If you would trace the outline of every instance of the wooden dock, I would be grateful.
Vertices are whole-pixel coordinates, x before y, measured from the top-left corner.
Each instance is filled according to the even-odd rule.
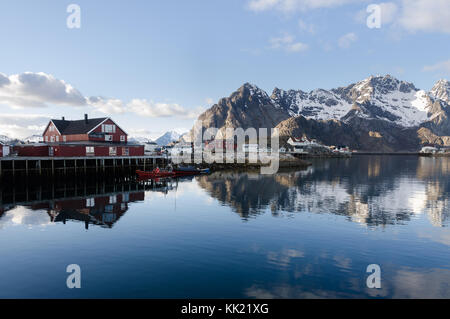
[[[63,176],[89,174],[95,174],[99,175],[121,173],[134,173],[136,169],[149,170],[158,167],[164,167],[168,164],[170,159],[168,157],[155,155],[156,156],[132,156],[96,157],[92,156],[78,157],[0,157],[0,178],[10,177],[31,176]]]

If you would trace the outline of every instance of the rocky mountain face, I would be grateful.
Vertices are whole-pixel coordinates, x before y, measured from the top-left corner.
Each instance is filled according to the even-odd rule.
[[[450,145],[450,82],[445,80],[438,81],[430,92],[418,89],[412,84],[387,75],[372,77],[350,85],[329,90],[319,89],[311,91],[274,89],[271,96],[256,86],[246,83],[229,97],[222,99],[199,117],[205,128],[216,127],[223,131],[225,127],[260,128],[278,127],[282,136],[306,135],[311,138],[315,138],[328,145],[345,144],[359,150],[385,151],[416,150],[424,144]]]
[[[278,108],[273,102],[266,92],[253,85],[246,83],[235,92],[231,94],[228,98],[223,98],[216,104],[199,116],[198,120],[202,121],[203,127],[207,128],[214,127],[222,131],[222,134],[225,134],[225,128],[230,127],[247,129],[252,127],[257,129],[260,128],[273,128],[282,121],[288,119],[290,116],[286,110]]]

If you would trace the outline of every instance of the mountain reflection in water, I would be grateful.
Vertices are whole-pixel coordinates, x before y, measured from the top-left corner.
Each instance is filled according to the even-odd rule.
[[[317,160],[311,167],[303,171],[281,170],[275,175],[261,175],[257,172],[244,172],[224,171],[202,176],[195,177],[198,186],[223,205],[231,207],[245,222],[269,211],[274,216],[291,216],[296,213],[328,213],[345,216],[351,221],[373,226],[381,226],[407,222],[419,214],[426,214],[433,225],[439,227],[448,226],[450,211],[450,158],[428,158],[408,156],[399,157],[394,161],[385,156],[360,156],[352,159]],[[83,221],[88,229],[89,224],[110,228],[125,214],[130,203],[145,200],[145,191],[176,192],[178,182],[192,182],[192,177],[179,180],[164,179],[155,181],[102,182],[78,184],[42,185],[20,190],[8,188],[3,190],[0,211],[0,220],[5,212],[20,205],[32,210],[46,211],[51,222]]]
[[[0,298],[284,298],[450,298],[450,264],[449,193],[450,158],[422,158],[411,156],[355,156],[349,159],[326,159],[314,161],[313,166],[303,171],[282,171],[272,176],[260,175],[256,172],[217,172],[210,175],[179,179],[138,181],[130,177],[121,179],[56,181],[52,183],[28,182],[2,186],[0,198]],[[79,264],[83,272],[82,289],[66,289],[66,266],[74,263]],[[382,289],[368,289],[366,267],[371,264],[379,264],[382,272]]]
[[[393,162],[391,157],[377,156],[373,157],[362,156],[352,159],[339,159],[327,161],[319,160],[315,161],[313,166],[304,171],[281,171],[275,175],[260,175],[256,172],[252,173],[218,172],[209,176],[198,177],[198,184],[224,205],[228,205],[245,220],[265,212],[268,207],[274,216],[300,212],[321,213],[329,213],[346,216],[352,221],[374,226],[406,222],[418,214],[425,213],[433,225],[440,227],[448,225],[450,210],[449,196],[450,188],[450,160],[446,158],[428,158],[405,156]]]

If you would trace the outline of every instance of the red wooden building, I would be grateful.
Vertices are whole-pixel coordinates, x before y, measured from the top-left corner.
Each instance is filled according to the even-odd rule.
[[[86,114],[84,120],[68,121],[63,118],[59,120],[52,119],[47,126],[43,134],[43,143],[27,144],[15,146],[14,150],[19,156],[42,157],[63,157],[108,156],[144,156],[144,145],[128,144],[127,133],[122,129],[110,118],[97,118],[89,119]]]

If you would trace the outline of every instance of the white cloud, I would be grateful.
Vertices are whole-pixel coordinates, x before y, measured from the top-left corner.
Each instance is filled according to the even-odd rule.
[[[34,114],[0,114],[0,135],[5,135],[12,138],[25,138],[32,135],[37,134],[41,134],[51,117],[50,116]]]
[[[143,99],[134,99],[128,103],[126,107],[128,111],[135,113],[142,116],[157,118],[158,117],[173,117],[192,118],[196,118],[203,110],[203,108],[198,108],[194,110],[188,110],[178,104],[172,103],[157,103]]]
[[[310,24],[299,18],[298,25],[300,29],[300,30],[305,31],[309,33],[314,34],[315,32],[315,26],[312,24]]]
[[[38,73],[26,72],[25,73],[8,76],[0,73],[0,103],[9,105],[14,108],[35,107],[45,107],[49,104],[57,104],[67,106],[77,106],[84,105],[86,101],[85,97],[77,90],[62,80],[57,79],[50,75],[42,72]]]
[[[399,22],[400,25],[407,30],[412,32],[421,31],[433,31],[437,32],[450,33],[450,0],[402,0],[402,10]]]
[[[94,107],[99,111],[106,114],[118,114],[123,113],[126,111],[125,107],[123,103],[120,99],[109,99],[101,97],[91,97],[87,100],[88,104]]]
[[[133,99],[128,105],[118,98],[107,98],[99,96],[85,97],[76,89],[71,85],[62,80],[57,79],[52,75],[40,72],[40,73],[25,72],[21,74],[7,75],[0,73],[0,105],[3,104],[15,109],[20,109],[29,107],[44,108],[50,105],[70,106],[75,107],[86,106],[90,106],[103,113],[109,114],[135,113],[138,115],[152,117],[171,117],[193,118],[201,112],[202,108],[198,108],[191,110],[185,108],[178,104],[156,103],[141,99]],[[8,123],[10,131],[14,131],[15,125],[20,125]]]
[[[338,45],[342,48],[348,48],[350,47],[352,43],[356,42],[358,38],[356,34],[354,33],[348,33],[341,37],[340,37],[338,41]]]
[[[354,3],[362,3],[367,2],[364,0],[252,0],[248,2],[248,8],[253,11],[261,11],[274,10],[281,11],[287,13],[294,11],[305,11],[315,9],[335,7],[347,4]]]
[[[445,73],[450,74],[450,60],[445,61],[439,62],[433,65],[429,65],[424,67],[423,70],[426,71],[440,71],[443,73]]]
[[[395,2],[387,2],[379,3],[381,10],[381,19],[382,27],[386,25],[390,25],[394,28],[400,30],[405,30],[409,32],[417,32],[421,31],[428,32],[450,33],[450,0],[402,0]],[[365,9],[358,12],[356,19],[359,23],[366,24],[367,14]]]
[[[288,52],[299,52],[306,51],[309,47],[308,45],[301,42],[297,42],[295,41],[295,37],[289,34],[285,34],[284,36],[278,37],[269,38],[270,48],[275,49],[280,49],[284,50]]]
[[[381,8],[381,21],[382,25],[392,23],[397,17],[398,11],[398,7],[395,3],[391,2],[384,2],[386,3],[381,3],[379,4]]]

